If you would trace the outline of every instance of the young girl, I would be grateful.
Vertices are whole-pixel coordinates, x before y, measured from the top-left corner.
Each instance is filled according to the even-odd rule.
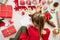
[[[26,32],[22,32],[19,37],[18,40],[48,40],[50,34],[50,30],[48,28],[44,28],[45,23],[46,19],[45,21],[45,16],[44,15],[39,13],[36,13],[31,16],[31,17],[33,25],[30,26],[26,29],[28,30],[26,34]]]

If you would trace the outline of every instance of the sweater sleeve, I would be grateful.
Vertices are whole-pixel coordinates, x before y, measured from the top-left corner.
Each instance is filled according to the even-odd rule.
[[[21,33],[18,40],[29,40],[29,36],[25,33],[23,33],[25,32]]]
[[[47,27],[46,29],[47,33],[46,34],[49,38],[50,32],[50,31]]]
[[[50,34],[50,30],[48,28],[44,29],[46,30],[46,34],[44,36],[43,34],[43,38],[44,40],[48,40]]]

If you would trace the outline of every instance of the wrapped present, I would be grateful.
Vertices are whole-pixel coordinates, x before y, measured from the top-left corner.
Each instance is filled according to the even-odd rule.
[[[52,18],[52,17],[50,13],[49,12],[45,12],[44,14],[47,20],[53,19]]]
[[[12,6],[11,5],[7,5],[3,4],[1,5],[0,6],[0,17],[5,18],[11,18],[12,16]]]
[[[13,25],[11,26],[10,26],[7,28],[3,30],[2,31],[3,36],[6,37],[7,37],[15,33],[16,31],[15,27]]]

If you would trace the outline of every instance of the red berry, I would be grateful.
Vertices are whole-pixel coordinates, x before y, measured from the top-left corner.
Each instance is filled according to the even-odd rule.
[[[9,20],[9,23],[12,24],[14,22],[11,20]]]
[[[0,22],[0,27],[5,26],[5,23],[4,22]]]
[[[22,12],[22,15],[25,15],[25,12]]]

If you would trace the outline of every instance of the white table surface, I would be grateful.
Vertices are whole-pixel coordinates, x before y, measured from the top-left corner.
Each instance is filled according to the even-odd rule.
[[[14,10],[15,4],[13,1],[14,0],[8,0],[7,5],[12,5],[13,7],[13,18],[11,20],[15,23],[13,23],[17,31],[18,31],[19,28],[23,25],[27,26],[27,25],[31,23],[29,19],[28,13],[27,13],[23,16],[21,16],[19,11],[16,11]],[[50,35],[49,40],[60,40],[60,34],[58,35],[53,35],[52,30],[55,28],[53,28],[46,23],[45,26],[46,27],[50,29],[51,30],[51,34]],[[9,38],[14,38],[16,33],[8,37],[4,38],[1,32],[1,30],[5,29],[7,27],[2,27],[4,28],[0,28],[0,40],[9,40]],[[56,26],[56,28],[58,28],[56,16],[55,12],[53,15],[52,13],[50,14],[54,17],[50,20],[53,21]],[[53,8],[52,5],[53,3],[57,1],[60,2],[60,0],[53,0],[53,2],[50,7]],[[60,4],[56,9],[57,10],[55,11],[60,10]]]

